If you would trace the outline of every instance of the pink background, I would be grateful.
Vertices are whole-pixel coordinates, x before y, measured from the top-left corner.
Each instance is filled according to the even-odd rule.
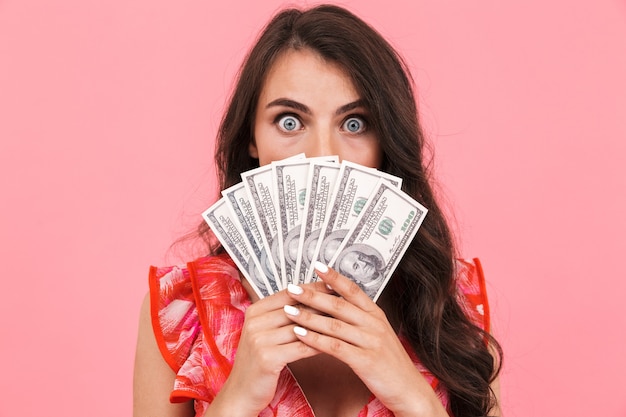
[[[0,313],[0,416],[129,416],[138,307],[147,288],[148,265],[177,262],[186,254],[168,250],[170,244],[197,222],[213,196],[212,140],[232,77],[245,51],[269,16],[282,5],[281,1],[168,1],[0,0],[0,251],[2,270]],[[626,327],[624,250],[626,246],[626,4],[622,1],[443,2],[355,1],[342,2],[380,30],[404,54],[415,76],[425,126],[437,149],[437,172],[456,218],[463,256],[480,256],[488,278],[496,334],[507,352],[502,377],[505,416],[625,416]]]

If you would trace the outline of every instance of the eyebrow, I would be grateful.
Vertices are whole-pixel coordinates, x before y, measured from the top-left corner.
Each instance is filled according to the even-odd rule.
[[[281,98],[274,100],[266,105],[266,108],[270,108],[276,106],[280,106],[289,107],[304,113],[307,114],[311,114],[311,110],[305,105],[296,101],[290,99],[284,98]],[[364,101],[361,99],[356,100],[356,101],[343,105],[336,110],[335,113],[337,116],[355,109],[360,107],[364,107]]]

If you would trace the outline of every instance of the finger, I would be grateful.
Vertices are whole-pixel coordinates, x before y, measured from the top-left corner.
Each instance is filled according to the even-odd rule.
[[[277,346],[270,352],[266,353],[270,355],[274,355],[278,358],[280,358],[283,363],[287,364],[302,359],[314,356],[321,353],[313,347],[297,339],[294,342]]]
[[[347,342],[337,338],[322,334],[300,326],[296,326],[293,330],[299,340],[316,351],[328,354],[342,361],[351,367],[357,362],[359,361],[360,349]]]
[[[313,288],[291,284],[287,287],[288,293],[293,299],[302,304],[348,323],[356,326],[371,325],[372,318],[376,318],[382,320],[387,320],[384,312],[355,284],[343,277],[348,283],[341,282],[341,284],[353,284],[360,293],[349,298],[328,294],[328,290],[325,292],[313,290]],[[344,292],[340,287],[340,291]]]
[[[289,363],[318,354],[319,352],[297,338],[293,329],[293,325],[287,328],[288,337],[291,341],[287,343],[276,344],[266,343],[271,337],[271,335],[265,335],[269,337],[254,338],[243,343],[240,343],[236,353],[236,363],[240,364],[244,363],[246,368],[251,368],[260,369],[271,372],[279,372]]]
[[[368,318],[363,310],[355,306],[345,299],[336,295],[331,295],[327,293],[317,291],[309,287],[299,286],[290,283],[287,290],[292,298],[309,309],[317,311],[341,320],[347,323],[357,325],[362,324]]]
[[[240,347],[244,344],[249,346],[254,351],[261,351],[268,348],[272,349],[277,346],[292,343],[298,340],[293,331],[294,326],[293,322],[289,321],[289,325],[283,326],[282,327],[258,332],[247,332],[245,336],[241,338]]]
[[[269,296],[259,300],[249,306],[246,310],[246,317],[254,317],[262,315],[270,311],[281,310],[285,304],[289,303],[293,303],[293,299],[288,294],[286,290],[282,290]]]
[[[286,315],[295,323],[302,327],[313,331],[340,339],[354,345],[360,345],[360,343],[365,337],[363,332],[358,328],[342,320],[336,318],[315,313],[306,308],[301,308],[297,306],[285,305],[284,310]]]
[[[257,333],[286,326],[292,323],[289,318],[285,317],[282,306],[274,310],[263,312],[263,314],[258,314],[253,311],[249,311],[252,306],[245,311],[244,330],[249,333]],[[293,299],[289,301],[293,304]]]
[[[352,304],[367,312],[372,312],[378,310],[377,306],[370,298],[355,282],[340,274],[335,270],[320,262],[316,261],[314,265],[316,273],[325,285],[333,289],[333,291],[347,300]]]
[[[301,284],[301,286],[307,288],[311,288],[317,291],[329,294],[335,294],[335,291],[328,285],[322,281],[317,281],[305,284]]]

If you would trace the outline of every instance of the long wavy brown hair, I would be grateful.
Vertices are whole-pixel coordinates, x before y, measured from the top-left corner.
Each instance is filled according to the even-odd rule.
[[[259,161],[248,154],[249,144],[253,140],[255,112],[266,74],[279,55],[286,50],[307,48],[316,52],[326,60],[340,65],[351,78],[371,115],[370,126],[378,136],[383,153],[382,170],[403,178],[403,190],[429,208],[429,213],[394,274],[387,289],[397,301],[389,313],[400,320],[401,329],[424,365],[443,383],[449,394],[449,411],[456,417],[485,416],[496,403],[490,385],[499,373],[502,352],[496,340],[469,320],[456,300],[455,267],[455,249],[449,228],[435,197],[431,183],[430,162],[425,161],[426,141],[419,123],[412,79],[404,61],[394,49],[376,30],[348,11],[336,6],[323,5],[307,10],[287,9],[277,14],[267,25],[244,61],[218,132],[215,157],[221,190],[240,182],[240,173],[258,166]],[[215,255],[223,250],[213,238],[207,225],[203,222],[197,231]]]

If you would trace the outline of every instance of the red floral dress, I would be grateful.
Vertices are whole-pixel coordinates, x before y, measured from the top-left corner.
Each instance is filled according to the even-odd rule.
[[[182,402],[194,398],[196,416],[202,416],[225,382],[232,367],[244,320],[244,312],[251,302],[241,282],[238,269],[226,254],[199,259],[184,266],[162,268],[150,267],[151,316],[157,343],[164,358],[177,375],[170,397],[171,402]],[[472,321],[485,330],[489,330],[489,313],[482,271],[478,260],[457,260],[457,282],[459,301]],[[289,370],[285,368],[280,375],[275,397],[259,416],[292,417],[315,417],[312,410],[297,382]],[[443,404],[447,406],[447,395],[434,376],[423,367],[406,341],[400,337],[405,348],[416,366],[435,390]],[[393,415],[373,395],[357,417],[380,417]]]

